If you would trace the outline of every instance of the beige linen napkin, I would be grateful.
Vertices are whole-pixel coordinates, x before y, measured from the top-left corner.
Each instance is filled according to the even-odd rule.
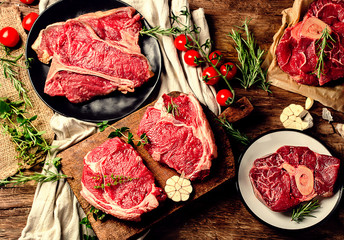
[[[39,184],[36,191],[33,205],[28,218],[27,224],[23,231],[20,239],[24,240],[31,239],[80,239],[81,235],[79,222],[85,215],[72,191],[65,180],[58,181],[60,182]],[[162,53],[164,66],[160,80],[161,84],[159,95],[173,91],[191,92],[204,104],[217,115],[220,114],[220,108],[215,99],[216,93],[214,88],[203,83],[201,79],[201,69],[187,66],[181,60],[184,53],[177,52],[174,46],[172,37],[165,36],[159,38],[159,41]],[[188,6],[187,0],[123,0],[140,12],[151,26],[160,26],[163,28],[171,28],[169,17],[172,10],[177,15]],[[57,140],[52,144],[60,146],[54,153],[54,157],[57,152],[62,150],[90,135],[97,131],[94,124],[78,121],[72,118],[68,118],[55,114],[51,121],[51,125],[57,136]],[[199,40],[204,41],[210,37],[207,23],[205,18],[203,9],[199,9],[192,12],[192,21],[202,29]],[[40,13],[57,0],[41,0],[39,4]],[[45,169],[55,170],[53,165],[45,165]],[[86,233],[84,227],[82,232]]]

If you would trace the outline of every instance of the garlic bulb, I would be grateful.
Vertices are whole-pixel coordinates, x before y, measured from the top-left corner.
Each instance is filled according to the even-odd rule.
[[[166,181],[165,192],[167,193],[167,197],[171,199],[176,202],[185,201],[187,201],[193,189],[191,185],[191,181],[182,177],[183,176],[173,176]]]
[[[285,108],[284,109],[280,116],[280,120],[285,128],[288,128],[300,130],[304,130],[312,127],[313,125],[313,119],[310,113],[306,110],[300,105],[292,104]]]

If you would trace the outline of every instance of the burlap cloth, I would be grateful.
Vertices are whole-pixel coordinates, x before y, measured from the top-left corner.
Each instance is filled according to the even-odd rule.
[[[41,131],[45,131],[47,132],[43,135],[49,144],[53,141],[54,134],[50,127],[49,123],[53,113],[38,97],[31,85],[28,74],[26,69],[14,68],[19,72],[18,77],[24,84],[32,103],[33,107],[27,109],[28,114],[26,115],[29,117],[37,115],[37,119],[33,122],[36,128]],[[1,145],[0,168],[0,179],[3,179],[13,175],[17,172],[19,160],[17,159],[18,153],[15,149],[15,144],[10,139],[9,135],[3,131],[1,126],[0,141]],[[21,24],[21,19],[19,9],[16,7],[6,7],[0,6],[0,29],[10,26],[16,29],[19,33],[21,40],[21,46],[11,53],[12,55],[17,56],[25,52],[25,45],[27,36]],[[18,95],[18,93],[10,81],[11,80],[5,78],[2,72],[2,67],[0,67],[1,70],[0,75],[0,97],[6,97],[13,101],[21,100]],[[21,65],[25,66],[24,61],[26,56],[24,56],[17,62]],[[5,51],[0,50],[0,57],[5,57]],[[22,168],[29,168],[32,166],[23,165]],[[40,161],[44,160],[44,156],[39,160]]]
[[[314,0],[295,0],[292,8],[289,8],[282,11],[282,24],[278,32],[274,35],[273,42],[265,59],[263,66],[268,69],[267,79],[271,82],[271,84],[286,90],[300,94],[318,101],[324,105],[339,111],[344,112],[344,85],[342,80],[338,80],[325,85],[326,86],[319,87],[303,85],[297,83],[286,73],[279,68],[276,58],[275,51],[279,42],[283,35],[286,27],[293,26],[301,20],[307,11],[309,6]]]
[[[68,239],[80,239],[83,233],[90,234],[84,227],[79,232],[80,226],[79,222],[85,215],[71,189],[67,182],[64,179],[54,183],[50,182],[38,184],[34,199],[33,205],[28,218],[26,227],[22,230],[21,240],[43,240],[47,239],[51,240]],[[159,37],[159,42],[161,49],[164,63],[161,77],[160,79],[161,83],[159,95],[173,91],[191,92],[204,104],[216,114],[220,114],[220,108],[215,99],[216,93],[215,89],[211,86],[206,85],[202,82],[201,69],[187,66],[182,60],[184,53],[179,52],[174,48],[173,37],[169,36]],[[170,28],[171,26],[169,17],[172,12],[178,15],[189,3],[185,0],[123,0],[140,12],[151,26],[160,26],[163,28]],[[68,118],[55,114],[52,119],[51,126],[56,134],[56,140],[52,143],[58,147],[53,154],[70,146],[95,132],[95,125]],[[199,9],[192,12],[192,19],[194,23],[202,29],[200,36],[201,43],[210,38],[209,32],[203,9]],[[57,0],[40,0],[39,8],[41,12]],[[52,171],[56,171],[55,167],[51,164],[47,164],[43,167]]]

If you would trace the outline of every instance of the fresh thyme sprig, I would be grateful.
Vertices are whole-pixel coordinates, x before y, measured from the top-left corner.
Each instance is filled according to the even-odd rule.
[[[98,209],[92,206],[90,210],[90,213],[93,213],[93,216],[96,221],[99,220],[103,220],[105,217],[106,215],[107,214]]]
[[[3,69],[3,74],[5,78],[10,80],[14,87],[17,91],[19,95],[24,101],[26,106],[32,106],[31,100],[29,98],[26,90],[23,83],[18,78],[18,71],[15,70],[15,68],[28,68],[30,63],[33,59],[28,59],[28,61],[25,61],[25,66],[22,66],[18,64],[18,60],[22,58],[23,54],[20,54],[20,55],[16,57],[11,55],[10,52],[11,52],[10,48],[1,45],[6,54],[7,58],[0,58],[0,63]]]
[[[171,97],[171,101],[166,108],[167,113],[171,113],[174,117],[179,116],[179,112],[178,108],[179,106],[175,103],[174,102],[172,98]]]
[[[185,10],[180,10],[180,15],[176,15],[172,12],[171,16],[172,26],[175,24],[178,25],[171,28],[166,29],[162,29],[159,27],[152,28],[148,33],[146,30],[139,32],[143,35],[144,34],[152,36],[163,35],[170,35],[174,36],[178,34],[184,34],[185,36],[189,36],[192,40],[192,44],[187,44],[187,49],[193,49],[198,50],[203,59],[199,60],[196,60],[197,64],[203,62],[207,63],[215,69],[218,74],[225,82],[231,92],[232,92],[233,96],[229,101],[231,105],[234,101],[235,97],[235,93],[229,82],[224,75],[222,75],[218,68],[211,62],[207,53],[207,50],[211,49],[212,41],[208,38],[202,45],[200,42],[200,36],[201,28],[196,25],[190,23],[190,17],[191,13],[189,11],[185,6]],[[185,21],[182,20],[185,18]]]
[[[46,151],[49,155],[49,150],[53,148],[53,146],[49,146],[47,142],[42,135],[46,132],[44,131],[38,131],[32,122],[37,119],[37,115],[30,118],[28,118],[23,114],[27,113],[22,109],[19,108],[24,105],[24,101],[18,101],[12,102],[7,99],[0,98],[0,117],[3,130],[8,133],[11,137],[11,141],[16,144],[16,149],[19,153],[18,158],[22,160],[22,162],[29,165],[33,165]]]
[[[311,201],[306,204],[300,204],[297,208],[293,209],[291,220],[291,221],[295,221],[298,223],[299,223],[306,217],[316,217],[310,213],[314,211],[321,206],[318,200],[319,199],[312,199]]]
[[[94,186],[95,189],[104,189],[106,187],[114,186],[120,184],[132,181],[138,178],[133,178],[129,176],[115,175],[112,173],[110,176],[106,175],[104,175],[104,178],[106,178],[110,177],[113,181],[114,182],[109,182],[106,184],[102,184],[98,186],[99,185]],[[92,177],[92,178],[96,180],[100,180],[100,175],[99,175]]]
[[[87,217],[84,217],[80,222],[81,225],[85,225],[87,233],[88,234],[84,234],[83,237],[84,240],[98,240],[97,236],[87,235],[89,234],[89,230],[87,229],[91,229],[93,230],[91,225],[90,222]],[[101,211],[100,210],[95,208],[92,206],[90,210],[90,213],[93,213],[93,218],[94,216],[95,220],[99,219],[101,220],[107,215]]]
[[[228,122],[226,118],[224,116],[223,118],[219,118],[217,119],[225,129],[228,135],[234,140],[239,142],[244,145],[248,145],[250,142],[250,141],[247,136],[241,133],[240,132],[239,130],[235,129],[234,128],[232,124]]]
[[[127,127],[123,127],[118,129],[112,126],[107,122],[109,121],[104,121],[102,122],[97,124],[98,127],[100,132],[102,132],[108,127],[109,127],[115,130],[108,135],[108,138],[123,137],[127,139],[127,143],[132,145],[134,148],[135,144],[134,142],[138,142],[136,146],[144,145],[150,142],[146,134],[144,133],[140,136],[140,140],[134,140],[133,135],[129,130],[129,128]],[[128,132],[126,136],[125,133],[125,132]]]
[[[242,74],[242,78],[237,78],[240,82],[243,88],[247,89],[254,85],[254,84],[259,83],[259,86],[264,90],[268,92],[272,92],[269,89],[270,84],[266,78],[266,71],[262,71],[261,65],[263,60],[264,50],[260,49],[260,47],[257,48],[257,45],[252,33],[251,34],[248,28],[249,20],[245,19],[243,26],[238,28],[244,31],[246,36],[245,40],[240,33],[236,30],[232,29],[232,32],[228,34],[233,40],[235,44],[235,48],[238,54],[238,59],[240,63],[240,67],[238,64],[238,68]]]
[[[34,174],[30,175],[25,175],[21,172],[18,174],[14,176],[7,179],[1,180],[0,181],[0,186],[4,186],[8,184],[18,185],[19,184],[23,184],[30,181],[41,182],[39,183],[48,182],[54,182],[60,180],[60,179],[69,178],[67,175],[62,174],[53,172],[49,170],[44,169],[45,173],[39,173],[35,172]]]
[[[335,42],[335,41],[330,34],[327,27],[325,27],[320,38],[316,41],[316,44],[320,43],[317,50],[318,50],[317,57],[318,55],[318,60],[315,69],[316,69],[315,72],[318,78],[322,77],[320,76],[323,75],[324,75],[324,63],[326,56],[325,49],[326,47],[331,48],[333,48],[329,44],[329,40],[331,40],[334,44]]]

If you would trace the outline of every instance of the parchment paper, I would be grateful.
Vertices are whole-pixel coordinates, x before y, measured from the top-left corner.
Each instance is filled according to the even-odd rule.
[[[300,94],[318,101],[324,105],[339,111],[344,112],[344,85],[343,80],[336,80],[330,83],[320,87],[303,85],[297,83],[286,73],[280,69],[277,63],[275,52],[278,44],[284,33],[284,30],[288,27],[293,26],[301,20],[302,20],[303,16],[307,11],[309,6],[314,0],[295,0],[292,8],[289,8],[282,11],[282,24],[278,32],[274,35],[273,42],[270,48],[263,65],[264,68],[268,68],[267,78],[271,83],[273,85],[292,92]]]

